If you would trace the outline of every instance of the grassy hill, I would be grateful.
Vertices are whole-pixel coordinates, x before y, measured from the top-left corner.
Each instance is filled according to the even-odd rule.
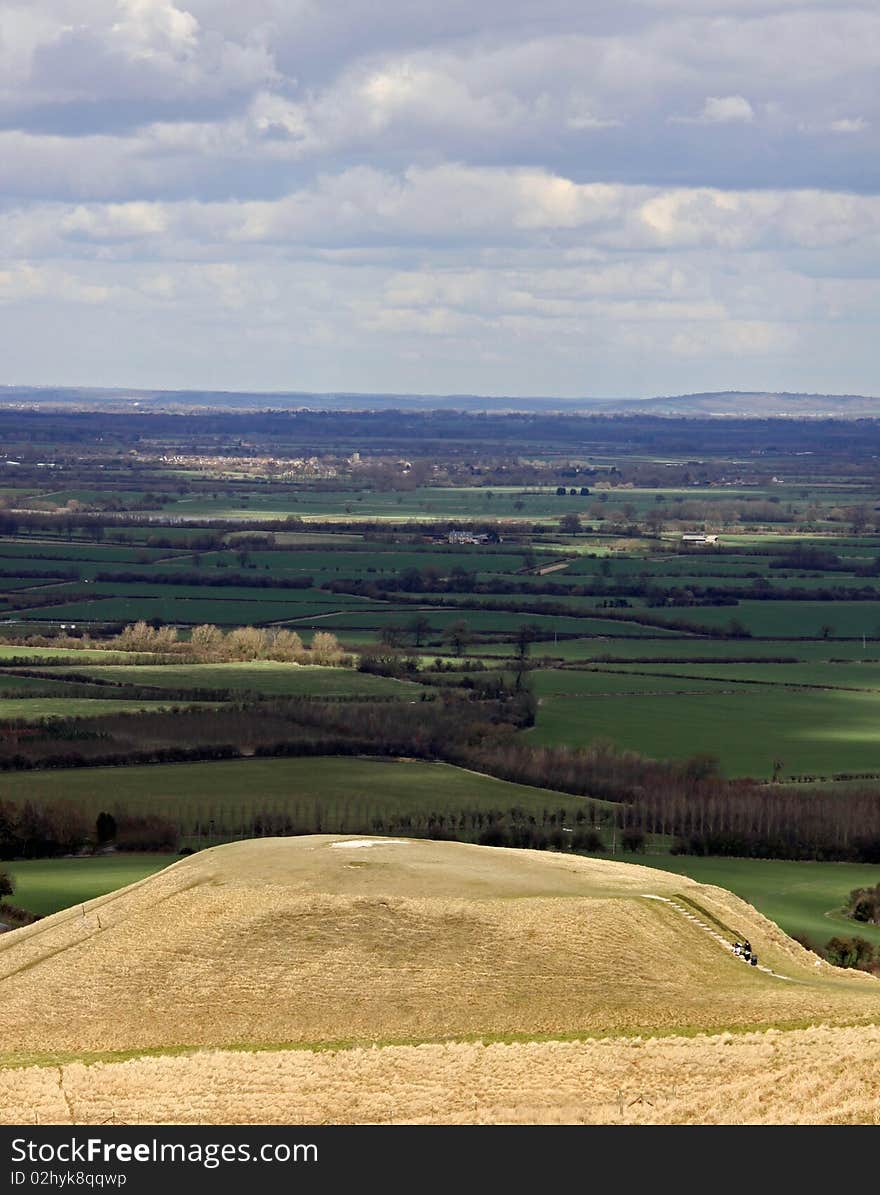
[[[188,1082],[186,1060],[138,1057],[209,1049],[234,1053],[192,1058],[195,1087],[205,1082],[204,1058],[220,1058],[211,1081],[223,1085],[267,1066],[274,1075],[315,1063],[315,1107],[324,1106],[366,1044],[397,1050],[416,1043],[499,1041],[509,1043],[497,1076],[490,1067],[479,1082],[508,1084],[512,1065],[526,1065],[535,1041],[562,1046],[582,1038],[708,1033],[870,1023],[880,1017],[880,984],[865,975],[835,970],[807,953],[749,905],[725,891],[678,875],[618,862],[450,843],[325,835],[234,843],[203,851],[129,887],[59,913],[0,938],[1,1063],[24,1066],[0,1104],[0,1117],[24,1113],[20,1099],[39,1105],[45,1066],[62,1063],[79,1084],[79,1117],[87,1119],[109,1072],[123,1106],[137,1085],[142,1112],[129,1108],[125,1118],[180,1117]],[[368,1083],[359,1110],[341,1093],[331,1118],[386,1119],[396,1114]],[[735,935],[747,935],[771,974],[743,965],[723,944]],[[173,1062],[183,1067],[161,1099],[149,1104],[150,1080]],[[220,1101],[206,1118],[236,1119],[243,1115]],[[570,1077],[584,1068],[584,1057],[575,1050]],[[105,1068],[75,1069],[78,1062],[104,1060]],[[401,1108],[423,1115],[402,1093]],[[551,1114],[533,1107],[527,1116],[540,1119]],[[284,1061],[293,1046],[301,1061]]]

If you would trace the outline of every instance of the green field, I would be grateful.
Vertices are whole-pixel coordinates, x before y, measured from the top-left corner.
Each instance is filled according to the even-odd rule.
[[[536,626],[530,682],[540,702],[536,727],[523,735],[528,742],[578,746],[601,738],[660,759],[717,754],[727,776],[769,777],[780,760],[782,777],[880,772],[880,595],[875,467],[856,460],[840,482],[836,466],[814,478],[817,460],[789,461],[772,485],[752,461],[736,456],[718,473],[699,461],[592,446],[578,461],[553,457],[566,491],[502,468],[501,485],[469,484],[459,467],[424,475],[455,483],[391,487],[355,467],[320,476],[264,477],[245,463],[208,465],[151,466],[148,482],[138,463],[113,461],[99,478],[80,469],[46,475],[47,491],[22,477],[27,495],[111,503],[120,517],[100,527],[40,523],[0,537],[0,587],[8,582],[9,636],[76,621],[97,636],[140,618],[177,626],[184,640],[194,624],[289,626],[308,640],[318,630],[332,631],[348,648],[382,639],[423,658],[424,684],[449,685],[458,679],[431,669],[435,653],[509,667],[522,626]],[[91,679],[141,686],[156,694],[227,690],[248,697],[422,696],[409,684],[334,670],[326,673],[275,665],[138,665],[94,651],[57,657]],[[125,699],[137,689],[59,688],[68,678],[59,666],[52,680],[0,679],[0,716],[28,719],[151,707]],[[448,530],[470,523],[500,531],[500,543],[448,544]],[[119,508],[149,492],[168,527],[139,508],[129,519]],[[690,548],[681,538],[696,528],[720,531],[717,546]],[[0,646],[0,662],[25,650],[36,661],[52,662],[51,649],[21,649]],[[375,584],[387,601],[321,587],[337,582],[341,590]],[[469,633],[453,652],[448,629],[463,621]],[[53,581],[19,574],[65,571],[79,579]],[[308,577],[309,589],[284,588],[283,582]],[[568,513],[581,517],[581,530],[559,523]],[[542,602],[555,604],[559,614],[534,613]],[[774,599],[791,588],[809,600]],[[517,460],[542,478],[544,464]],[[266,515],[287,523],[245,525]],[[842,600],[816,600],[821,590],[840,594]],[[478,481],[486,462],[466,466]],[[237,530],[209,521],[229,516]],[[382,590],[396,576],[406,588]],[[53,606],[26,606],[48,595]],[[866,508],[859,524],[852,504]]]
[[[652,677],[656,680],[676,676],[686,683],[688,679],[702,678],[731,683],[759,683],[784,686],[811,686],[833,688],[875,690],[880,689],[880,662],[846,661],[848,662],[780,664],[771,662],[754,664],[674,664],[663,667],[649,664],[628,667],[624,665],[604,665],[620,673],[627,672],[631,675],[641,674],[646,682]]]
[[[37,677],[22,676],[11,672],[0,672],[0,696],[15,698],[62,696],[70,692],[71,686],[62,680],[49,680]]]
[[[35,914],[46,915],[105,894],[140,880],[175,861],[176,855],[133,853],[69,859],[24,860],[2,865],[2,869],[11,872],[15,882],[15,893],[10,899],[17,906]]]
[[[199,596],[189,597],[180,594],[186,587],[166,586],[164,596],[101,597],[91,600],[71,601],[24,611],[21,618],[40,621],[47,619],[77,622],[131,622],[141,619],[195,625],[208,622],[223,626],[258,625],[274,622],[323,616],[331,612],[353,609],[364,610],[369,608],[368,601],[316,590],[265,590],[256,598],[245,600],[224,596],[224,589],[192,590]]]
[[[649,693],[666,693],[673,694],[695,692],[712,694],[724,692],[724,682],[719,680],[671,676],[660,673],[644,674],[619,671],[556,669],[537,669],[529,673],[530,684],[535,694],[541,698],[559,696],[570,697]]]
[[[16,659],[32,659],[36,661],[68,660],[78,663],[92,663],[123,664],[137,658],[144,659],[148,658],[149,653],[130,653],[90,649],[38,647],[3,644],[0,648],[0,666],[5,661]]]
[[[85,667],[76,673],[95,679],[142,686],[180,690],[229,690],[275,696],[350,697],[358,696],[397,697],[417,700],[423,690],[411,682],[361,673],[351,668],[321,667],[269,661],[248,663],[191,664]],[[56,675],[63,677],[67,669],[58,669]],[[0,692],[6,678],[0,673]]]
[[[338,831],[355,826],[374,830],[373,819],[466,810],[508,810],[516,807],[535,813],[563,808],[574,813],[591,803],[582,798],[496,779],[446,764],[364,758],[313,757],[284,759],[255,759],[197,763],[0,774],[0,799],[16,802],[69,800],[81,806],[91,820],[101,811],[151,812],[175,821],[183,837],[198,846],[197,833],[216,841],[247,836],[253,812],[286,813],[295,821],[308,821],[312,832],[317,814],[325,831]]]
[[[25,698],[0,698],[0,721],[5,722],[23,721],[28,722],[37,722],[44,719],[97,717],[111,714],[147,711],[153,712],[181,704],[177,702],[154,700],[97,699],[61,697]]]
[[[869,639],[863,648],[862,641],[754,640],[704,638],[696,636],[674,636],[671,632],[654,631],[654,638],[647,634],[636,639],[613,639],[602,636],[555,640],[551,637],[532,643],[530,655],[534,659],[546,658],[565,662],[647,660],[663,661],[736,659],[785,659],[794,661],[823,663],[841,660],[864,661],[868,663],[880,663],[880,644]],[[509,643],[481,645],[480,654],[512,654],[513,646]]]
[[[541,699],[535,728],[525,733],[528,741],[550,745],[585,745],[600,738],[656,758],[684,759],[704,752],[718,757],[726,776],[771,777],[774,759],[782,762],[782,775],[830,775],[847,772],[880,772],[880,693],[839,690],[795,690],[778,687],[741,685],[734,691],[710,696],[690,694],[643,696],[644,688],[629,695],[583,697],[549,696]],[[633,677],[633,685],[646,685],[650,679]]]
[[[864,635],[876,639],[880,630],[880,601],[776,601],[742,600],[736,606],[704,607],[690,607],[680,610],[654,610],[655,614],[674,617],[678,615],[687,621],[711,627],[725,627],[734,619],[743,624],[753,636],[775,638],[795,637],[822,638],[824,627],[828,626],[830,638],[860,639]]]
[[[788,933],[806,935],[813,946],[823,946],[831,936],[857,934],[880,946],[880,926],[863,925],[845,917],[841,911],[849,894],[855,888],[880,884],[880,865],[715,858],[700,858],[689,856],[649,855],[637,857],[639,863],[688,876],[701,883],[713,884],[728,889],[750,903]]]
[[[413,605],[397,606],[376,603],[371,607],[328,615],[321,618],[321,627],[335,632],[350,628],[359,630],[379,628],[389,625],[404,627],[416,614],[425,614],[433,631],[441,632],[454,623],[464,622],[473,633],[482,636],[514,633],[522,624],[537,627],[540,639],[552,639],[554,634],[592,634],[625,638],[666,636],[668,642],[676,642],[675,631],[642,625],[632,621],[593,617],[577,618],[565,615],[540,615],[526,609],[520,612],[466,609],[440,609]]]

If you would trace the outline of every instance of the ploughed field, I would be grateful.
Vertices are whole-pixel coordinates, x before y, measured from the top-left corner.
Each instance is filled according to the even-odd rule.
[[[724,890],[666,872],[613,861],[418,840],[322,835],[241,842],[198,853],[132,886],[64,911],[0,938],[1,1054],[5,1065],[0,1114],[7,1121],[57,1118],[90,1122],[112,1113],[126,1120],[243,1121],[552,1120],[782,1118],[815,1115],[816,1074],[828,1062],[818,1118],[867,1119],[870,1111],[865,1079],[876,1060],[880,986],[871,976],[836,970],[807,953],[753,908]],[[727,947],[736,935],[748,937],[767,971],[745,965]],[[630,1102],[653,1091],[666,1094],[633,1112]]]

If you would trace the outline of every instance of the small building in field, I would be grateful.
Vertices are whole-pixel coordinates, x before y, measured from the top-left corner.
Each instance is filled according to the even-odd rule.
[[[469,530],[450,530],[447,536],[448,543],[458,545],[474,545],[497,544],[503,542],[501,536],[493,530],[486,533],[479,533]]]
[[[686,533],[681,536],[681,543],[686,546],[709,546],[716,545],[718,541],[718,534],[696,533]]]

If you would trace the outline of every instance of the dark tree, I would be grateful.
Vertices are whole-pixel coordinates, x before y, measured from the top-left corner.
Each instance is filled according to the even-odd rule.
[[[96,821],[96,837],[99,845],[104,845],[114,840],[116,836],[116,821],[112,814],[103,811],[98,814]]]
[[[416,615],[408,624],[407,628],[413,636],[413,642],[416,647],[421,647],[425,636],[431,629],[430,619],[423,615]]]

